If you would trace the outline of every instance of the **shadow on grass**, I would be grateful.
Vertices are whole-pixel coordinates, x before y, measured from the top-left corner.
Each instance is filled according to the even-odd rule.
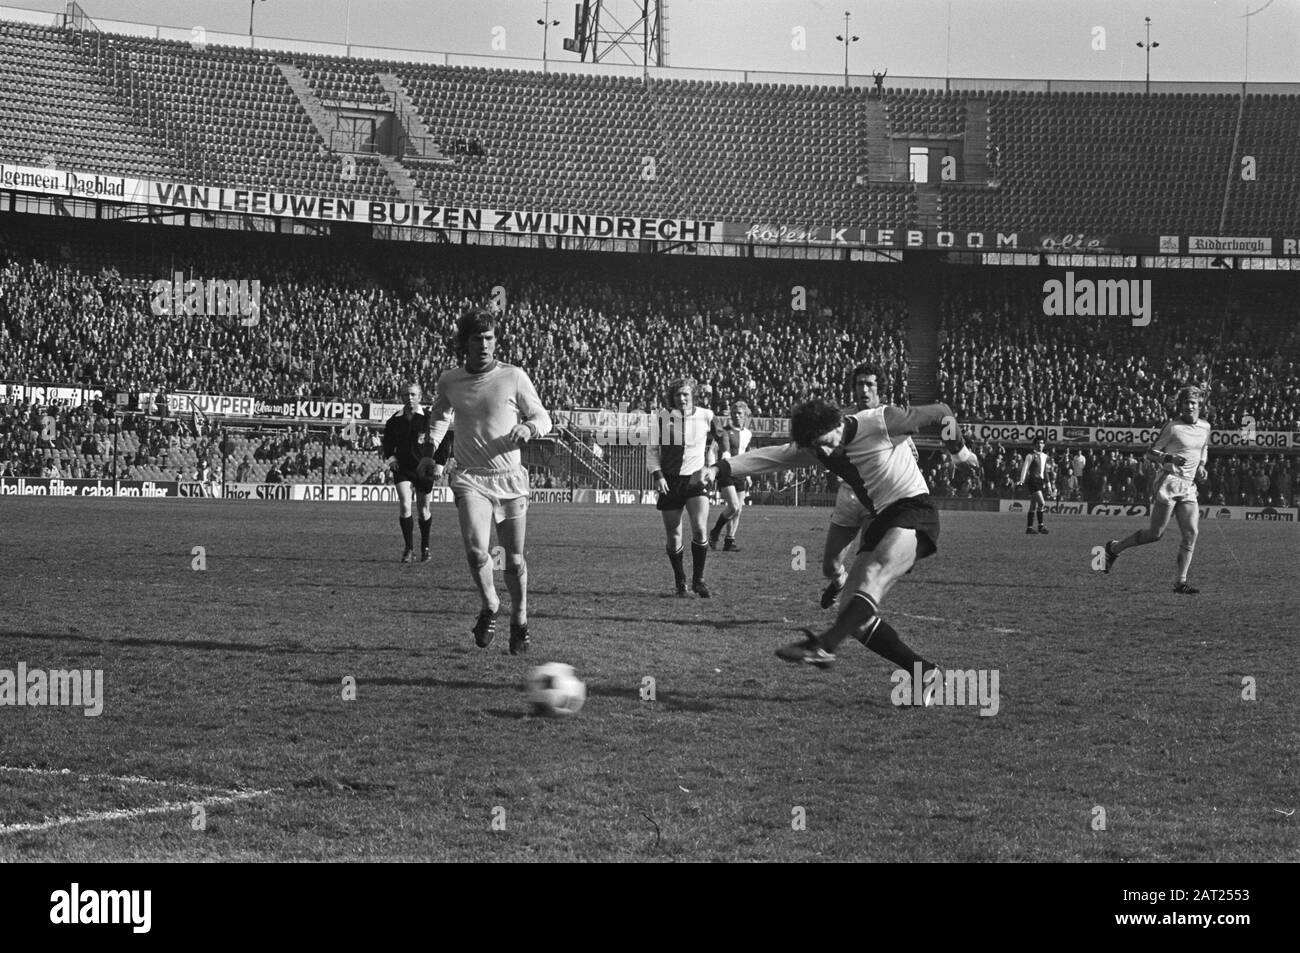
[[[339,655],[353,655],[370,652],[394,652],[409,656],[419,655],[409,646],[383,645],[353,646],[341,646],[329,648],[312,648],[297,642],[272,645],[261,645],[204,639],[185,639],[147,638],[135,636],[90,636],[67,632],[44,632],[0,630],[0,639],[28,639],[53,642],[75,642],[93,645],[112,645],[128,647],[162,647],[200,651],[210,651],[274,655],[330,656]]]

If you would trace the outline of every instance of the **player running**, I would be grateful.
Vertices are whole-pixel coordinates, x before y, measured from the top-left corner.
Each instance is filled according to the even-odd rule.
[[[1199,387],[1189,386],[1179,391],[1176,403],[1177,415],[1166,423],[1156,442],[1146,454],[1147,459],[1162,466],[1152,481],[1151,517],[1149,527],[1135,532],[1122,540],[1109,540],[1105,546],[1105,572],[1109,573],[1120,553],[1131,547],[1153,543],[1162,538],[1171,516],[1175,516],[1183,538],[1177,556],[1177,575],[1174,593],[1191,595],[1200,591],[1187,583],[1187,576],[1198,536],[1199,508],[1196,483],[1206,480],[1206,464],[1211,425],[1199,416],[1203,395]]]
[[[709,598],[711,593],[704,579],[707,554],[706,530],[709,505],[706,486],[691,479],[712,461],[714,416],[711,410],[694,404],[695,383],[688,377],[671,382],[666,395],[667,407],[653,418],[654,430],[648,448],[648,462],[658,495],[656,506],[661,513],[666,533],[666,548],[674,575],[676,595],[685,598],[687,590],[683,564],[682,517],[684,510],[689,519],[693,570],[691,590],[702,598]]]
[[[805,628],[805,638],[776,651],[781,660],[826,668],[834,664],[837,646],[850,635],[909,674],[919,662],[924,677],[937,666],[916,654],[880,616],[880,606],[894,583],[911,569],[915,561],[935,553],[939,534],[939,515],[928,497],[928,486],[907,444],[909,437],[927,427],[944,426],[943,443],[959,467],[974,470],[980,463],[966,445],[948,405],[936,404],[901,409],[888,404],[845,416],[837,405],[818,398],[795,406],[789,423],[792,442],[780,447],[757,449],[704,470],[699,479],[744,476],[815,463],[841,477],[872,517],[849,573],[845,589],[852,596],[841,606],[834,624],[819,636]]]
[[[853,489],[847,482],[841,481],[828,527],[823,554],[822,571],[827,583],[822,592],[820,604],[823,609],[832,608],[843,589],[848,575],[845,565],[846,550],[872,516],[859,500]],[[867,361],[854,367],[850,374],[850,391],[854,405],[845,412],[854,412],[874,409],[882,404],[879,389],[880,372],[876,366]],[[914,459],[918,457],[915,445],[908,436],[907,445]]]
[[[1024,486],[1030,494],[1030,505],[1027,518],[1026,534],[1034,534],[1034,517],[1037,513],[1037,534],[1046,534],[1050,532],[1043,526],[1043,516],[1045,505],[1043,489],[1048,477],[1050,462],[1048,455],[1045,451],[1045,438],[1040,436],[1033,439],[1033,450],[1025,455],[1017,486]]]
[[[718,488],[725,507],[724,511],[710,532],[708,538],[710,548],[715,549],[725,527],[724,552],[740,551],[735,541],[742,511],[750,482],[747,478],[739,481],[718,481]],[[752,432],[747,426],[750,414],[749,406],[744,401],[738,400],[731,404],[729,417],[726,421],[714,419],[714,441],[721,450],[720,458],[725,459],[746,452],[752,439]]]
[[[457,506],[461,532],[472,576],[483,603],[473,629],[476,645],[484,649],[493,641],[499,604],[489,546],[493,522],[506,558],[505,576],[512,603],[509,652],[514,655],[526,652],[530,645],[527,615],[527,569],[524,555],[529,488],[527,472],[521,465],[520,446],[550,432],[553,425],[529,377],[521,368],[495,360],[497,316],[485,309],[475,309],[463,314],[458,323],[457,344],[465,364],[441,374],[430,414],[430,444],[438,445],[454,416],[457,435],[454,464],[448,478]],[[443,468],[434,468],[435,478]]]
[[[421,562],[430,560],[431,492],[435,482],[419,472],[421,460],[434,453],[432,447],[426,441],[428,434],[428,420],[419,407],[423,388],[416,382],[408,382],[402,386],[403,410],[389,418],[385,425],[381,446],[381,454],[394,477],[399,503],[399,522],[405,545],[401,563],[411,563],[413,556],[413,502],[418,503],[421,540]],[[447,455],[446,447],[439,447],[436,462],[445,463]]]

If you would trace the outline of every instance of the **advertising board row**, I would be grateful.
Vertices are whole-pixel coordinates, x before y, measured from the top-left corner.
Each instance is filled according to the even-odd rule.
[[[845,223],[780,221],[746,222],[627,215],[575,213],[554,209],[483,208],[359,199],[354,197],[197,185],[181,182],[0,163],[0,190],[64,198],[74,198],[171,210],[416,228],[425,230],[651,241],[869,249],[997,252],[1020,251],[1091,254],[1255,256],[1300,257],[1300,236],[1240,236],[1153,235],[1070,230],[897,228]]]

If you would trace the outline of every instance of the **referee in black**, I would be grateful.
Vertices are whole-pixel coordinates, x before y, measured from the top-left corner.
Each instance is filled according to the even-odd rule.
[[[430,496],[434,483],[433,478],[421,476],[418,471],[422,458],[433,457],[436,463],[445,464],[449,455],[452,440],[450,432],[437,453],[427,444],[428,418],[420,411],[421,385],[409,381],[402,388],[403,410],[389,418],[385,425],[381,448],[381,452],[394,478],[399,500],[399,521],[405,545],[401,561],[408,564],[413,558],[413,493],[418,502],[420,515],[421,561],[426,563],[430,558],[429,540],[432,514]]]

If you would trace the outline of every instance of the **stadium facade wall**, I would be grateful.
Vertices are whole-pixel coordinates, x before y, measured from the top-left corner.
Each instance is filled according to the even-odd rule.
[[[91,21],[100,33],[246,49],[434,65],[544,72],[542,59],[493,56],[300,40],[292,38],[209,31],[196,27],[176,27],[95,17]],[[741,84],[785,84],[844,88],[844,73],[820,73],[652,67],[608,62],[595,63],[549,58],[544,71],[578,75],[639,77],[648,74],[652,80],[731,82]],[[945,91],[994,91],[1066,92],[1077,91],[1142,93],[1147,88],[1144,80],[1117,81],[956,77],[889,76],[888,88]],[[1151,93],[1240,93],[1242,83],[1151,81]],[[0,19],[46,27],[63,27],[65,14],[0,4]],[[1300,84],[1276,83],[1247,83],[1245,92],[1257,94],[1297,94]],[[848,75],[849,87],[868,91],[875,86],[872,74]]]

